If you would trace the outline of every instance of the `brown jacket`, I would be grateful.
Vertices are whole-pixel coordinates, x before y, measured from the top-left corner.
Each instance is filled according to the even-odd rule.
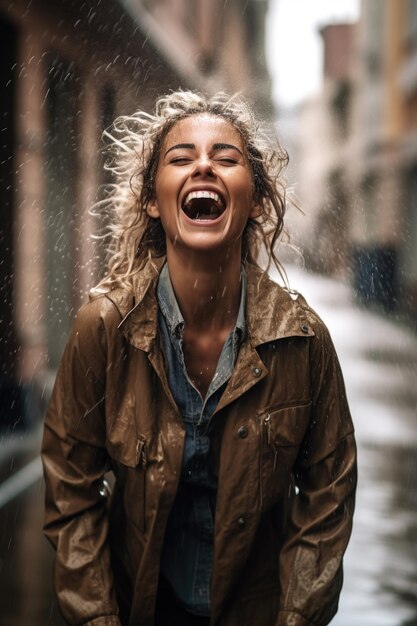
[[[212,586],[212,626],[288,626],[327,625],[335,613],[342,582],[342,557],[350,536],[356,480],[356,458],[352,424],[338,361],[326,327],[300,296],[295,299],[254,267],[248,265],[247,336],[240,349],[234,372],[211,420],[210,432],[218,476]],[[90,301],[79,312],[60,366],[45,425],[43,457],[46,486],[46,534],[57,550],[55,581],[61,609],[69,624],[95,626],[153,626],[161,549],[167,520],[178,487],[184,442],[183,423],[169,389],[158,332],[155,287],[162,260],[149,263],[137,278],[134,293],[118,289]],[[103,475],[111,469],[117,477],[110,497]]]

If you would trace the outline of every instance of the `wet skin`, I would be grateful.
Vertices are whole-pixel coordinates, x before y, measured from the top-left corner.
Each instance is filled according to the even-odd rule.
[[[156,199],[148,209],[150,217],[160,217],[167,237],[168,256],[175,254],[175,250],[181,250],[181,254],[190,254],[194,252],[215,253],[217,260],[221,254],[225,260],[230,258],[233,249],[240,259],[242,234],[249,217],[257,217],[259,210],[253,199],[253,184],[251,171],[242,137],[232,124],[222,118],[205,114],[192,116],[178,122],[167,135],[163,144],[159,161],[156,180]],[[225,210],[217,220],[191,220],[181,208],[189,192],[197,190],[208,190],[221,196],[225,204]]]
[[[147,210],[152,218],[160,218],[166,234],[167,260],[172,283],[185,323],[183,347],[188,374],[198,390],[204,396],[213,376],[224,342],[235,323],[240,299],[240,280],[243,231],[249,218],[259,216],[260,210],[254,199],[252,174],[243,138],[231,123],[218,116],[200,114],[179,121],[168,133],[162,145],[156,179],[156,197]],[[190,192],[206,192],[220,198],[213,219],[207,219],[209,201],[202,202],[203,208],[190,211],[186,202]]]

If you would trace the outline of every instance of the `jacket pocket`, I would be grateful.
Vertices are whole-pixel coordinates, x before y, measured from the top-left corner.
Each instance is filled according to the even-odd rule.
[[[115,489],[122,493],[122,499],[124,506],[126,516],[141,532],[145,532],[146,528],[146,490],[147,468],[147,444],[146,439],[142,436],[136,436],[126,433],[124,438],[108,444],[108,450],[113,462],[116,479]]]
[[[294,465],[298,455],[300,445],[303,439],[309,423],[310,418],[311,402],[301,405],[291,406],[268,410],[260,415],[260,499],[261,509],[265,511],[275,504],[279,498],[283,496],[290,483]]]

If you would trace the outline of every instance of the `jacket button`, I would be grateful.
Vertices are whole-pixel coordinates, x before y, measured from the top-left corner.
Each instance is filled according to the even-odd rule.
[[[253,372],[253,376],[255,377],[259,377],[261,374],[261,369],[258,367],[254,367],[252,371]]]
[[[242,516],[240,516],[237,521],[239,528],[244,528],[246,525],[246,521],[244,517]]]
[[[240,426],[238,430],[238,434],[239,438],[243,439],[247,437],[248,435],[248,430],[246,426]]]
[[[309,328],[307,324],[302,324],[301,327],[302,332],[307,333],[309,332]]]

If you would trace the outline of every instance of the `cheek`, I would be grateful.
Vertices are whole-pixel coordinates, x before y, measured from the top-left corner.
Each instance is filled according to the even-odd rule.
[[[253,195],[254,188],[254,184],[253,179],[249,171],[241,172],[237,176],[232,168],[222,173],[222,177],[225,183],[229,188],[232,193],[241,197],[248,197]]]
[[[161,177],[158,173],[155,178],[155,196],[158,202],[162,199],[164,191],[164,186],[165,186],[163,177]]]
[[[247,177],[245,181],[242,181],[240,185],[238,185],[236,195],[246,204],[252,204],[253,200],[254,200],[255,190],[253,182],[251,178]]]
[[[175,177],[163,171],[161,173],[157,174],[155,182],[155,194],[158,202],[171,205],[172,203],[177,201],[179,190],[184,181],[178,177]]]

